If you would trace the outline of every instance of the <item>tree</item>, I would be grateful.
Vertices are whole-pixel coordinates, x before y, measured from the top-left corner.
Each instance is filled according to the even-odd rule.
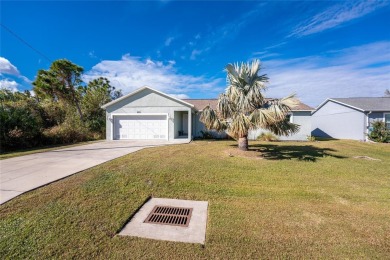
[[[121,91],[115,90],[115,87],[111,86],[109,80],[100,76],[99,78],[90,81],[84,91],[83,100],[83,108],[87,124],[89,128],[93,131],[97,131],[104,134],[105,126],[105,111],[100,107],[103,105],[123,95],[122,94]]]
[[[248,150],[248,133],[250,129],[254,129],[261,128],[266,129],[277,135],[288,135],[299,131],[299,126],[289,122],[286,118],[291,110],[291,107],[295,106],[298,102],[293,95],[280,99],[266,99],[262,92],[266,91],[266,84],[269,78],[265,75],[258,75],[261,68],[259,60],[255,60],[251,63],[231,64],[226,65],[227,78],[228,86],[225,93],[222,93],[219,97],[216,111],[209,106],[206,106],[201,113],[200,119],[205,125],[207,129],[214,129],[220,131],[226,130],[229,135],[238,140],[238,148],[241,150]]]
[[[33,83],[34,87],[33,89],[38,98],[49,98],[55,101],[61,100],[76,107],[81,121],[84,121],[83,115],[80,104],[81,94],[83,89],[81,76],[84,70],[83,68],[65,59],[61,59],[53,62],[48,70],[39,70],[36,80]]]

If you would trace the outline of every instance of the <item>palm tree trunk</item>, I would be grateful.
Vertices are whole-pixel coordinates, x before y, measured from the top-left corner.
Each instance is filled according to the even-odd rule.
[[[238,143],[238,147],[240,150],[247,151],[248,149],[248,141],[247,136],[242,136],[244,137],[239,137]]]

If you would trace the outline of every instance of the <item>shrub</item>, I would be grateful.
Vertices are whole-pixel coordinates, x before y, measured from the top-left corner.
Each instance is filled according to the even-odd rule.
[[[368,138],[373,141],[377,142],[386,143],[390,142],[390,129],[386,129],[386,127],[385,122],[377,120],[379,121],[374,121],[372,124],[372,129],[370,133],[368,134]]]
[[[0,135],[1,151],[5,151],[20,148],[26,148],[35,146],[40,144],[41,130],[43,123],[37,103],[30,100],[15,100],[11,101],[2,102],[0,109]]]
[[[64,123],[44,130],[43,134],[46,144],[60,144],[73,143],[92,140],[95,139],[93,133],[89,131],[89,129],[84,125],[80,121],[77,117],[71,117],[71,116],[66,119]]]
[[[257,140],[264,141],[277,141],[278,139],[278,137],[272,133],[270,132],[262,132],[257,138]]]
[[[309,135],[308,134],[307,139],[308,141],[312,142],[316,141],[316,140],[315,136]]]

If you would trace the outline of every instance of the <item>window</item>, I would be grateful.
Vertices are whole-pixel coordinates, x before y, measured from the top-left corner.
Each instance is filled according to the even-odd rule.
[[[385,125],[387,129],[390,129],[390,113],[385,113],[384,115],[384,119]]]

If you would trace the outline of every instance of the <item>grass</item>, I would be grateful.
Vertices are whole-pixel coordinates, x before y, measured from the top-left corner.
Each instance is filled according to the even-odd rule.
[[[8,159],[11,158],[21,156],[38,153],[50,151],[60,149],[73,147],[91,143],[94,142],[98,142],[96,141],[88,141],[86,142],[81,142],[73,144],[64,144],[52,145],[37,147],[24,149],[20,149],[11,151],[5,152],[0,153],[0,160]],[[103,140],[98,140],[101,141]]]
[[[197,141],[190,144],[145,149],[98,166],[18,197],[0,207],[0,255],[7,259],[24,258],[44,259],[48,258],[183,259],[250,259],[273,258],[369,258],[390,259],[390,146],[350,141],[302,142],[280,142],[276,143],[252,142],[251,152],[232,154],[235,143],[231,141]],[[160,197],[209,201],[208,221],[205,247],[195,244],[178,243],[129,237],[115,236],[128,219],[149,195]],[[368,156],[381,161],[357,159],[353,156]]]

